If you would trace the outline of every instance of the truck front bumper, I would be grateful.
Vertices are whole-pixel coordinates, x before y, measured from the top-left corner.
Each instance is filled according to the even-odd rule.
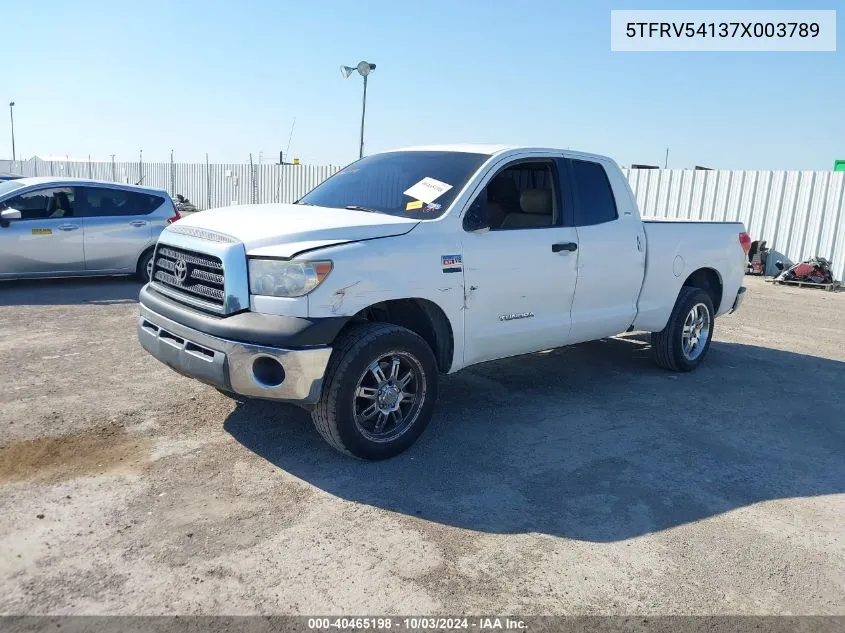
[[[150,354],[176,371],[228,392],[249,397],[287,401],[310,406],[319,399],[324,375],[332,350],[330,346],[316,346],[303,349],[287,349],[234,341],[207,334],[177,322],[151,309],[141,302],[137,329],[140,343]]]
[[[737,293],[735,300],[731,309],[728,313],[734,313],[740,308],[743,301],[746,289],[745,287],[740,287]]]

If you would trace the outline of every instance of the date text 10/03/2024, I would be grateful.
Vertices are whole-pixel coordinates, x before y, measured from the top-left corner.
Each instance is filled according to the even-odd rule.
[[[309,618],[307,622],[308,628],[314,630],[466,630],[526,630],[525,622],[517,618],[505,617],[476,617],[472,618],[462,617],[413,617],[395,618],[389,617],[313,618]]]

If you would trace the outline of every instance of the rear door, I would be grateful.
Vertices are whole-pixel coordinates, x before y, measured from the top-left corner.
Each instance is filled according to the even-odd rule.
[[[134,272],[137,265],[139,255],[152,242],[151,213],[165,202],[164,198],[152,193],[140,192],[105,186],[77,186],[80,207],[85,216],[84,244],[85,248],[85,269],[92,272]]]
[[[573,303],[571,337],[573,343],[597,339],[624,332],[633,323],[645,268],[645,235],[641,220],[624,188],[624,182],[613,182],[624,177],[614,165],[592,160],[573,158],[567,161],[575,200],[575,224],[578,236],[578,281]]]
[[[15,209],[21,213],[21,218],[0,223],[0,277],[22,277],[76,274],[84,271],[83,237],[82,220],[78,215],[74,187],[40,187],[6,199],[0,203],[0,210]]]

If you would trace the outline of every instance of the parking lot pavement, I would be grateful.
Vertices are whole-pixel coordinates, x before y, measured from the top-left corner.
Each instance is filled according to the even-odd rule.
[[[321,441],[304,411],[267,402],[235,403],[208,387],[179,376],[146,355],[135,340],[138,284],[116,280],[0,284],[0,581],[0,613],[270,613],[331,614],[582,613],[845,614],[845,294],[776,287],[748,278],[749,292],[741,313],[718,319],[713,347],[702,368],[691,374],[671,374],[650,365],[644,337],[632,335],[480,366],[444,379],[437,416],[415,448],[385,463],[363,463],[339,455]]]

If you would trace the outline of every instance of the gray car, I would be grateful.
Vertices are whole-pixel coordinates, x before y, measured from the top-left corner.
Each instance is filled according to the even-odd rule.
[[[153,250],[159,235],[166,225],[180,218],[169,195],[164,191],[144,187],[80,179],[37,177],[0,182],[0,279],[110,275],[132,274],[147,282],[151,274]]]

